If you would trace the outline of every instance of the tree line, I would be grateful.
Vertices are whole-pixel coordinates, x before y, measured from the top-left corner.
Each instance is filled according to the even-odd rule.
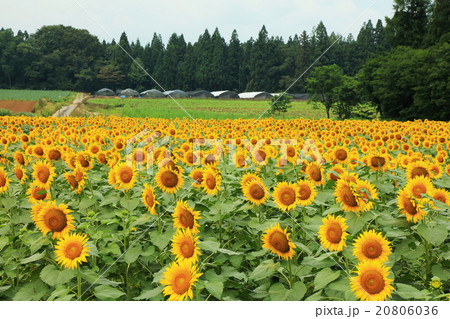
[[[337,42],[317,65],[337,64],[350,76],[355,75],[369,58],[389,49],[383,24],[380,19],[374,26],[371,20],[364,24],[355,40],[351,34],[345,38],[333,32],[329,34],[324,24],[320,22],[309,34],[305,31],[284,41],[281,37],[270,36],[264,25],[256,38],[241,42],[235,29],[227,42],[216,27],[212,35],[207,29],[195,43],[186,42],[183,35],[174,33],[165,45],[160,35],[155,33],[151,42],[144,45],[138,40],[130,43],[124,31],[118,42],[100,42],[98,38],[87,31],[61,25],[41,27],[35,34],[19,31],[15,34],[9,29],[0,29],[0,88],[55,89],[94,91],[102,87],[114,89],[130,87],[139,90],[160,88],[122,49],[128,52],[161,85],[166,89],[181,89],[187,91],[202,89],[210,91],[227,89],[239,92],[250,91],[260,91],[277,92],[288,88],[311,64],[317,57],[333,43]],[[296,93],[305,93],[305,80],[301,79],[290,91]]]
[[[372,105],[377,109],[382,118],[401,120],[428,119],[435,120],[450,120],[450,0],[437,0],[433,2],[426,0],[395,0],[394,5],[395,12],[392,18],[386,18],[385,36],[390,49],[383,51],[366,61],[356,76],[350,76],[340,66],[335,64],[318,67],[312,70],[307,81],[309,91],[312,95],[313,100],[321,102],[326,108],[328,115],[331,110],[335,111],[340,118],[347,118],[352,117],[353,112],[363,103]]]

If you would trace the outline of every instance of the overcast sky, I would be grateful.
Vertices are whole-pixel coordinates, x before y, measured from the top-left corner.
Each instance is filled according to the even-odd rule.
[[[281,36],[286,39],[305,30],[309,33],[322,20],[327,28],[329,35],[332,31],[341,34],[376,0],[229,0],[129,0],[125,1],[105,0],[1,0],[2,6],[0,13],[0,27],[11,28],[16,32],[20,29],[33,33],[44,25],[62,24],[89,30],[101,40],[111,41],[111,36],[117,39],[124,30],[127,34],[130,42],[139,38],[142,44],[150,42],[154,32],[161,34],[165,44],[172,33],[182,33],[187,41],[195,42],[207,27],[211,34],[217,26],[225,40],[229,41],[233,28],[237,30],[241,41],[246,41],[251,37],[256,38],[261,27],[265,24],[270,36]],[[364,21],[371,19],[375,24],[377,20],[393,15],[392,0],[378,0],[349,31],[356,37]]]

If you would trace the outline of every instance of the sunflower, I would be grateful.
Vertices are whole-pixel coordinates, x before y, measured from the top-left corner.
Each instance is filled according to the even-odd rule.
[[[380,171],[384,172],[386,171],[388,167],[389,159],[384,155],[380,153],[376,153],[378,154],[370,154],[367,158],[367,165],[374,171]]]
[[[386,240],[381,233],[377,233],[373,230],[363,232],[355,241],[354,244],[353,255],[361,262],[369,260],[375,260],[383,263],[387,261],[388,257],[391,253],[390,242]]]
[[[415,199],[417,198],[411,197],[405,189],[399,191],[397,198],[397,205],[401,213],[405,215],[407,219],[407,221],[411,221],[415,223],[423,218],[427,213],[423,208],[424,208],[422,201]]]
[[[324,168],[320,165],[315,162],[311,162],[313,163],[308,164],[306,168],[305,172],[310,180],[315,184],[313,185],[319,186],[325,184],[324,172]]]
[[[172,215],[174,223],[174,228],[180,228],[189,229],[194,236],[199,232],[198,228],[200,227],[198,223],[198,219],[200,219],[199,211],[194,211],[193,208],[189,207],[187,203],[182,200],[178,200],[174,213]]]
[[[430,178],[434,179],[438,179],[441,178],[444,172],[442,167],[440,164],[436,163],[433,163],[429,165],[429,168]]]
[[[412,179],[419,176],[428,177],[430,177],[429,166],[430,165],[426,162],[422,161],[411,161],[408,165],[406,169],[406,175],[408,179]]]
[[[43,188],[33,183],[32,183],[27,191],[28,198],[30,203],[33,203],[50,199],[51,195],[49,189],[45,188]]]
[[[73,269],[79,267],[77,266],[83,262],[87,262],[86,258],[90,249],[91,248],[87,246],[88,236],[75,233],[68,233],[59,240],[56,245],[55,248],[56,261],[60,264],[65,268]]]
[[[157,215],[155,211],[155,208],[157,204],[161,204],[155,199],[155,194],[153,188],[147,184],[145,184],[143,189],[142,192],[142,200],[144,204],[148,209],[151,215]]]
[[[244,195],[246,198],[248,200],[257,206],[266,202],[269,197],[269,194],[266,186],[260,181],[253,180],[244,185],[243,190]]]
[[[358,276],[350,278],[351,289],[357,298],[364,301],[385,301],[387,297],[391,297],[391,293],[394,289],[391,284],[393,280],[388,278],[390,268],[383,265],[377,261],[369,260],[371,261],[364,261],[357,265],[357,271]]]
[[[320,225],[318,235],[319,233],[320,242],[322,246],[330,251],[342,251],[344,246],[346,246],[345,240],[348,235],[345,231],[348,227],[346,224],[346,219],[340,216],[335,217],[330,215],[322,219],[323,225]]]
[[[2,166],[0,166],[0,194],[2,194],[8,191],[10,181],[11,181],[8,177],[6,172]]]
[[[340,164],[336,164],[331,167],[329,172],[328,173],[328,178],[336,182],[345,171],[346,173],[346,169]]]
[[[356,212],[358,213],[364,211],[365,207],[365,202],[361,199],[358,198],[358,193],[354,189],[355,183],[349,183],[341,178],[337,183],[334,194],[338,203],[340,203],[342,209],[347,212]]]
[[[203,180],[203,176],[204,170],[199,168],[194,168],[190,174],[189,176],[195,181],[191,183],[195,188],[199,188],[203,187],[201,185]]]
[[[54,161],[58,161],[62,156],[62,154],[59,148],[60,147],[51,147],[47,149],[46,150],[46,157],[49,162]]]
[[[262,184],[263,183],[261,178],[255,173],[246,173],[246,174],[242,176],[240,184],[242,189],[244,188],[244,187],[247,183],[255,181]]]
[[[63,238],[66,234],[75,229],[73,216],[72,218],[71,214],[71,210],[69,210],[65,204],[61,204],[58,206],[55,201],[51,202],[47,202],[41,209],[37,217],[37,226],[41,232],[45,235],[49,232],[53,232],[52,239],[58,239]]]
[[[54,177],[56,176],[55,172],[55,168],[49,163],[44,161],[38,161],[37,163],[33,164],[33,171],[32,175],[35,181],[36,185],[40,186],[42,188],[49,188],[52,182]]]
[[[263,244],[262,247],[269,250],[272,253],[278,255],[279,258],[282,258],[287,260],[294,257],[295,253],[294,249],[296,246],[289,240],[290,233],[287,233],[287,227],[284,231],[280,228],[279,224],[274,225],[276,226],[271,225],[271,227],[265,231],[265,234],[263,234],[262,239]]]
[[[125,163],[115,165],[114,170],[115,179],[117,186],[114,188],[119,189],[127,190],[132,189],[136,181],[136,170]]]
[[[163,192],[170,193],[175,193],[181,188],[184,183],[184,180],[181,172],[177,172],[171,169],[171,168],[167,166],[159,169],[159,170],[155,177],[157,185]]]
[[[425,194],[430,195],[434,188],[429,178],[422,176],[418,176],[410,180],[409,180],[405,188],[405,191],[415,197],[419,199],[422,199],[422,194]]]
[[[203,189],[208,195],[212,196],[216,195],[219,190],[220,190],[222,182],[222,178],[221,177],[212,167],[209,167],[204,171],[202,185]]]
[[[20,165],[26,166],[27,165],[27,161],[24,154],[22,152],[18,151],[16,151],[13,157],[16,163]]]
[[[26,170],[20,165],[16,164],[14,167],[14,171],[16,178],[21,182],[19,183],[24,184],[25,180],[27,179]]]
[[[294,209],[298,203],[298,186],[289,182],[281,182],[276,185],[274,190],[273,195],[274,200],[278,207],[283,211]]]
[[[75,160],[83,169],[88,170],[92,169],[94,164],[94,159],[89,152],[84,151],[80,151],[75,154]]]
[[[447,191],[443,189],[437,188],[431,192],[431,198],[432,196],[434,200],[439,201],[449,206],[450,206],[450,192]]]
[[[164,297],[165,296],[169,295],[169,301],[180,301],[184,300],[188,298],[193,299],[193,294],[192,289],[194,284],[197,280],[202,274],[198,272],[197,266],[193,264],[186,260],[182,260],[171,264],[164,273],[160,283],[166,286],[163,290]]]
[[[316,189],[312,182],[308,180],[304,180],[306,181],[301,181],[297,182],[297,200],[299,205],[301,206],[305,206],[311,204],[314,200],[317,193]]]
[[[192,263],[198,262],[198,256],[201,255],[197,243],[198,237],[193,237],[189,229],[179,229],[175,235],[172,240],[172,254],[176,256],[176,261],[181,261],[186,260]]]
[[[349,156],[347,147],[340,146],[334,148],[331,153],[331,160],[333,160],[333,162],[343,163],[347,163],[349,158],[347,157]]]
[[[361,211],[366,211],[372,209],[373,207],[373,200],[378,199],[378,195],[373,184],[363,180],[359,180],[354,184],[354,188],[357,195],[358,199],[364,207],[365,208]]]

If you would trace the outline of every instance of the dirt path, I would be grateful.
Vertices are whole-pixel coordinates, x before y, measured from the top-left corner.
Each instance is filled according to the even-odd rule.
[[[64,106],[58,111],[54,114],[53,113],[52,117],[66,117],[70,116],[73,111],[80,105],[83,99],[83,93],[78,93],[76,97],[73,101],[71,105],[67,106]]]

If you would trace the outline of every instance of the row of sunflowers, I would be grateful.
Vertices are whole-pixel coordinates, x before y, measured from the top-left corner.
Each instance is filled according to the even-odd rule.
[[[450,211],[450,123],[426,121],[402,122],[309,120],[235,120],[139,119],[112,117],[80,118],[31,118],[23,117],[0,117],[1,146],[0,159],[0,300],[367,300],[448,300],[450,285],[449,215]]]

